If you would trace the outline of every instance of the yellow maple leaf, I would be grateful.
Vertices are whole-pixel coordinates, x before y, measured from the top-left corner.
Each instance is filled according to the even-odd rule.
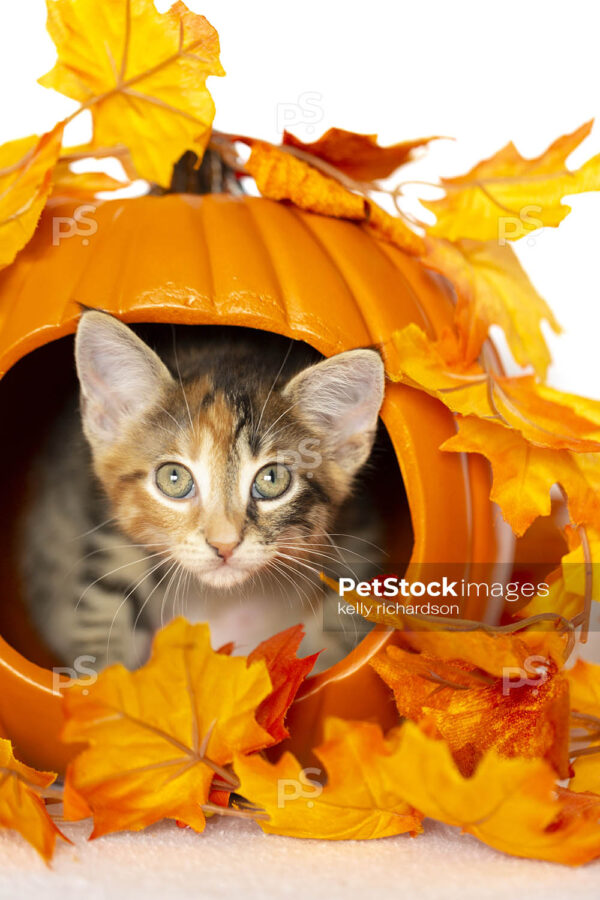
[[[587,756],[582,756],[576,759],[573,764],[573,770],[574,774],[569,783],[570,789],[577,792],[590,792],[600,796],[600,746],[593,755]]]
[[[303,209],[321,214],[363,222],[374,235],[390,242],[411,254],[420,254],[423,249],[423,240],[399,218],[392,216],[365,197],[349,190],[341,183],[283,149],[262,141],[253,141],[251,154],[244,168],[253,177],[262,195],[275,200],[286,200]]]
[[[538,516],[548,516],[551,511],[550,488],[558,483],[565,491],[572,524],[589,524],[600,529],[600,456],[596,453],[574,453],[568,450],[558,450],[534,446],[520,434],[499,424],[469,416],[458,420],[458,433],[440,445],[442,450],[457,452],[475,452],[484,455],[492,464],[493,482],[490,498],[498,504],[504,517],[518,536],[522,535]]]
[[[186,150],[193,150],[201,156],[208,141],[215,110],[212,99],[206,87],[206,76],[224,74],[219,59],[219,36],[204,17],[190,12],[183,2],[177,2],[164,14],[159,14],[151,0],[74,0],[48,0],[48,30],[57,47],[58,60],[53,69],[38,80],[42,85],[52,88],[79,102],[93,114],[93,147],[125,144],[129,148],[138,176],[166,187],[170,182],[173,165]]]
[[[497,421],[517,430],[532,443],[541,446],[582,451],[600,451],[600,402],[578,397],[541,385],[531,376],[507,377],[484,370],[477,362],[469,365],[455,364],[456,356],[448,334],[439,342],[430,341],[420,327],[413,323],[392,335],[393,354],[389,353],[386,362],[387,373],[391,379],[424,390],[441,401],[453,412]]]
[[[52,184],[52,193],[53,197],[84,199],[93,198],[97,193],[118,190],[128,186],[129,182],[123,182],[103,172],[98,171],[92,172],[74,172],[67,161],[59,160],[53,171]]]
[[[64,125],[60,122],[53,130],[39,137],[35,135],[10,142],[0,147],[0,269],[10,264],[32,236],[52,186],[52,171],[59,157]]]
[[[600,797],[557,789],[555,773],[544,759],[503,758],[491,750],[482,759],[473,775],[467,778],[461,775],[445,742],[428,738],[412,721],[402,725],[395,788],[413,806],[428,816],[450,825],[458,826],[490,846],[516,856],[578,865],[600,856]]]
[[[600,561],[600,533],[592,526],[585,526],[585,537],[582,541],[582,530],[568,526],[563,530],[570,550],[561,557],[559,566],[545,578],[549,586],[548,596],[538,594],[526,605],[519,610],[519,615],[525,617],[551,612],[560,615],[565,619],[572,620],[583,613],[588,590],[591,601],[600,602],[600,585],[592,570],[592,578],[589,577],[588,562],[594,564]]]
[[[583,750],[583,754],[573,761],[573,776],[569,785],[571,789],[580,792],[590,791],[600,795],[600,747],[597,743],[600,739],[599,729],[600,723],[600,665],[578,659],[573,667],[565,673],[569,683],[571,704],[574,725],[583,729],[583,736],[587,738],[582,744],[589,744],[592,751],[588,756],[588,747]],[[587,730],[589,737],[584,734]]]
[[[57,779],[55,773],[41,772],[22,764],[14,756],[10,740],[0,738],[0,826],[17,830],[41,855],[47,862],[52,856],[57,837],[67,840],[49,816],[40,793]]]
[[[558,333],[560,328],[551,310],[535,289],[520,264],[512,248],[493,241],[461,240],[454,244],[448,241],[426,238],[426,250],[423,260],[425,265],[446,277],[455,289],[457,297],[455,320],[460,336],[460,352],[462,360],[468,365],[478,357],[491,325],[498,325],[503,330],[514,358],[522,366],[531,365],[539,377],[544,377],[550,361],[550,354],[540,327],[543,319]]]
[[[566,672],[570,689],[571,707],[578,712],[600,717],[600,665],[591,663],[578,659],[573,667]]]
[[[570,207],[560,201],[567,195],[600,189],[600,155],[595,156],[574,172],[566,167],[566,159],[591,131],[593,121],[589,121],[572,133],[559,138],[541,155],[532,159],[523,158],[511,142],[493,156],[479,163],[466,174],[458,177],[442,179],[441,184],[446,193],[443,198],[422,203],[436,215],[437,222],[428,230],[433,235],[454,241],[466,238],[485,241],[515,240],[537,228],[558,225],[570,211]]]
[[[93,687],[72,686],[64,691],[65,726],[62,739],[71,742],[86,742],[89,746],[77,756],[68,769],[65,817],[79,818],[88,806],[94,817],[93,837],[123,829],[138,830],[163,818],[176,818],[200,832],[205,824],[204,810],[214,775],[232,781],[224,766],[231,762],[235,752],[248,753],[273,742],[273,738],[256,723],[255,711],[272,687],[265,663],[261,659],[248,667],[244,657],[231,657],[211,650],[208,625],[191,625],[181,618],[174,620],[155,636],[151,661],[133,673],[118,664],[102,671]]]
[[[234,768],[241,782],[239,792],[248,800],[266,811],[269,819],[259,821],[263,831],[302,838],[341,839],[372,839],[409,832],[415,834],[422,831],[420,814],[407,805],[395,784],[400,734],[398,730],[390,732],[385,739],[378,724],[327,718],[324,728],[324,742],[314,751],[324,768],[306,768],[288,751],[273,765],[258,755],[235,757]],[[328,775],[326,787],[322,787],[318,780],[327,771]]]

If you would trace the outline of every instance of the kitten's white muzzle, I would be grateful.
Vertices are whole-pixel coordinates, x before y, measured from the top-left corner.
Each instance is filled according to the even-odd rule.
[[[231,563],[230,561],[224,561],[218,565],[194,570],[196,576],[200,582],[210,585],[212,587],[231,587],[244,582],[252,574],[258,570],[261,566]]]

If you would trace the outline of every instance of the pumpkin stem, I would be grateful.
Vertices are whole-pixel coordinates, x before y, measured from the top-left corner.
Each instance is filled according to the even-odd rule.
[[[181,193],[204,194],[219,193],[240,194],[244,193],[234,169],[230,167],[216,150],[208,147],[203,156],[201,163],[199,163],[197,154],[192,151],[186,151],[174,166],[171,183],[168,189],[153,188],[152,193]]]

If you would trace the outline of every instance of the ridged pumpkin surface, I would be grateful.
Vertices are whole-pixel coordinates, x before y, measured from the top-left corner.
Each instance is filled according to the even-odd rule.
[[[250,197],[169,195],[107,202],[84,214],[93,227],[57,241],[56,217],[72,216],[75,206],[55,203],[46,209],[34,238],[11,267],[0,274],[0,376],[33,349],[74,331],[81,305],[103,308],[128,322],[173,322],[189,324],[230,324],[267,330],[308,342],[326,356],[348,349],[375,344],[381,346],[388,366],[393,367],[392,332],[414,321],[434,336],[452,320],[452,302],[444,284],[399,250],[370,236],[361,226],[308,213],[264,199]],[[408,497],[414,535],[413,562],[467,563],[492,562],[497,554],[487,469],[481,459],[439,452],[439,445],[456,430],[452,415],[430,396],[390,382],[381,415],[394,445]],[[52,690],[51,673],[29,662],[0,639],[0,720],[24,760],[41,768],[61,768],[67,755],[56,739],[60,716],[58,695]],[[306,740],[309,719],[318,731],[315,713],[336,711],[358,718],[389,706],[387,692],[364,661],[388,635],[381,632],[369,636],[346,660],[306,684],[303,701]],[[464,612],[473,618],[482,611],[473,607]]]

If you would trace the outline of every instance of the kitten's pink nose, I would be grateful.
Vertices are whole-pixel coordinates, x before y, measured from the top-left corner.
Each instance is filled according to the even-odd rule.
[[[239,540],[231,541],[219,541],[212,539],[214,540],[208,542],[211,547],[215,550],[218,556],[225,560],[229,559],[232,556],[233,552],[240,542]]]

